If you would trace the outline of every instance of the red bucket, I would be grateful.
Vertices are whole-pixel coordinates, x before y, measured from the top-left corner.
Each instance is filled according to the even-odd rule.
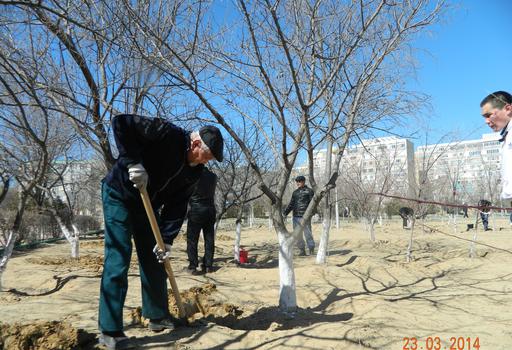
[[[248,259],[248,252],[246,250],[242,249],[240,249],[239,254],[239,263],[242,264],[243,264],[247,263]]]

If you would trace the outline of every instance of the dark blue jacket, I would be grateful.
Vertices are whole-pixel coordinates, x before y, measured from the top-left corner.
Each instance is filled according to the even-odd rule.
[[[186,157],[190,142],[190,133],[163,119],[151,118],[134,115],[123,115],[114,116],[112,121],[113,131],[119,154],[118,158],[112,169],[103,181],[108,185],[120,193],[126,205],[133,210],[144,210],[139,191],[134,187],[128,176],[128,166],[132,164],[141,163],[147,171],[149,178],[147,190],[157,217],[159,218],[159,224],[164,241],[171,244],[178,233],[182,225],[187,212],[187,204],[204,167],[203,165],[189,166]]]

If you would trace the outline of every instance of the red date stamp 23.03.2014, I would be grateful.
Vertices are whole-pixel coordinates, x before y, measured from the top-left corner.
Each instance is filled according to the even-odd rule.
[[[480,342],[479,337],[473,337],[453,336],[443,341],[440,336],[430,336],[423,339],[415,337],[403,337],[403,345],[402,350],[480,350]]]

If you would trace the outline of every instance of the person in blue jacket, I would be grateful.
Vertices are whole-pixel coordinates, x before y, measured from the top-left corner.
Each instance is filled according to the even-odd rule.
[[[131,258],[133,237],[139,264],[142,298],[142,316],[149,320],[149,329],[156,331],[175,328],[176,320],[169,314],[167,292],[167,275],[161,262],[170,255],[170,248],[182,225],[187,211],[187,203],[203,170],[204,164],[213,159],[223,161],[223,136],[216,126],[204,126],[199,131],[189,132],[167,121],[162,119],[123,114],[114,117],[112,121],[113,132],[119,153],[117,161],[102,182],[102,196],[105,225],[105,248],[104,265],[100,288],[98,324],[101,332],[99,342],[108,349],[127,349],[136,346],[123,332],[123,308],[128,286],[128,272]],[[158,249],[141,199],[139,189],[147,189],[166,247],[165,251]]]

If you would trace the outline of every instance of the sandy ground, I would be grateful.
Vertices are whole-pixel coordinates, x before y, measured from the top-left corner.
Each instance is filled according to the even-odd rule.
[[[418,224],[414,231],[413,262],[405,263],[405,254],[410,231],[402,230],[400,220],[385,221],[382,226],[376,225],[376,243],[371,242],[361,223],[342,221],[340,228],[331,230],[328,263],[316,266],[314,256],[296,257],[294,261],[299,310],[294,319],[286,318],[277,309],[279,287],[277,259],[278,253],[276,234],[265,226],[242,231],[242,244],[249,252],[249,263],[237,267],[232,258],[234,232],[219,231],[216,244],[216,272],[201,276],[192,276],[182,270],[187,266],[184,237],[176,240],[172,262],[180,292],[195,287],[211,286],[203,302],[211,311],[205,316],[197,314],[192,326],[179,328],[171,332],[153,333],[144,328],[134,317],[141,303],[138,273],[135,260],[130,272],[128,294],[125,306],[126,334],[135,337],[140,349],[426,349],[494,349],[512,349],[512,229],[504,218],[495,220],[495,231],[479,232],[475,259],[468,256],[473,231],[466,232],[466,224],[471,222],[460,219],[456,226],[446,221],[425,221],[427,226],[440,230],[422,230]],[[97,336],[97,305],[103,247],[101,239],[88,239],[81,242],[81,258],[79,262],[68,259],[70,248],[66,242],[17,253],[11,258],[3,278],[4,291],[0,295],[0,319],[4,326],[19,322],[19,328],[40,321],[68,322],[72,328]],[[320,236],[321,225],[314,225],[313,230],[317,244]],[[80,348],[96,348],[91,343]]]

